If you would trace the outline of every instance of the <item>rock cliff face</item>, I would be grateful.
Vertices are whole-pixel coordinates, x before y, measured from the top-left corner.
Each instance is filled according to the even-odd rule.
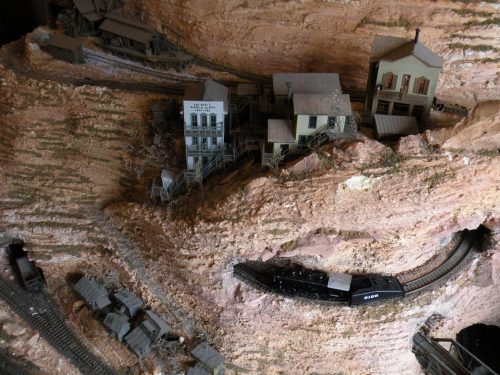
[[[500,44],[498,5],[491,1],[422,1],[377,0],[327,1],[305,0],[301,1],[275,0],[215,0],[211,1],[199,0],[139,0],[126,2],[125,13],[150,24],[168,36],[173,37],[172,29],[183,35],[182,43],[191,51],[215,61],[257,73],[268,74],[279,71],[298,71],[301,67],[305,71],[331,71],[340,73],[343,87],[349,89],[364,89],[367,77],[368,59],[372,38],[376,35],[389,35],[412,38],[417,25],[422,29],[420,40],[444,58],[444,67],[438,87],[437,95],[443,99],[470,107],[481,100],[498,98]]]
[[[320,168],[310,174],[286,172],[279,177],[261,177],[244,184],[241,178],[225,179],[213,177],[201,192],[183,199],[171,210],[129,203],[109,206],[107,212],[111,220],[120,223],[123,233],[135,244],[136,256],[147,259],[147,272],[184,310],[191,311],[227,358],[229,373],[270,374],[419,374],[420,368],[411,350],[411,337],[428,318],[440,314],[440,324],[432,327],[433,332],[450,337],[466,326],[478,322],[498,324],[500,302],[498,270],[499,260],[498,233],[486,252],[471,256],[451,278],[416,296],[397,301],[351,309],[346,307],[324,306],[263,293],[241,283],[232,276],[232,265],[242,259],[269,258],[273,256],[290,257],[310,267],[336,272],[375,272],[399,275],[403,278],[425,270],[453,243],[453,232],[485,223],[493,227],[499,216],[500,159],[496,153],[462,150],[436,151],[421,136],[400,141],[397,155],[372,140],[363,139],[339,148],[322,150]],[[472,117],[467,125],[457,132],[456,136],[476,125]],[[488,114],[479,108],[475,111],[476,119]]]

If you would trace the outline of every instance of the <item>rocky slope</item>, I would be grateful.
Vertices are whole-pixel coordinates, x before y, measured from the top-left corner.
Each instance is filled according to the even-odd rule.
[[[149,275],[187,311],[191,312],[227,358],[229,373],[272,374],[288,373],[325,374],[419,374],[419,367],[411,351],[411,335],[434,314],[442,315],[440,323],[433,326],[436,331],[452,337],[459,329],[476,322],[500,323],[500,299],[498,270],[500,250],[496,236],[486,252],[470,257],[450,280],[413,298],[353,309],[318,305],[259,292],[232,278],[231,266],[241,259],[268,258],[277,254],[326,271],[375,272],[404,275],[419,265],[433,264],[433,259],[446,250],[455,231],[499,221],[500,158],[498,154],[458,150],[443,152],[437,151],[420,136],[402,140],[395,155],[374,141],[363,139],[336,149],[329,148],[321,154],[320,170],[305,174],[284,173],[279,177],[260,177],[246,184],[235,175],[233,179],[214,177],[203,191],[181,200],[169,210],[128,203],[109,206],[105,212],[122,226],[123,233],[137,246],[139,256],[145,259]],[[480,107],[475,116],[482,116]]]
[[[471,107],[479,100],[498,99],[500,43],[498,4],[493,1],[425,0],[411,1],[383,0],[323,1],[316,0],[294,1],[281,0],[267,1],[226,0],[222,1],[141,0],[125,3],[125,13],[152,25],[168,36],[173,37],[172,29],[183,34],[182,43],[191,51],[219,62],[257,73],[268,74],[279,71],[327,71],[340,72],[343,88],[364,90],[367,75],[368,59],[372,38],[376,35],[389,35],[412,38],[416,27],[422,28],[421,41],[444,58],[444,66],[438,87],[438,96],[442,99]]]

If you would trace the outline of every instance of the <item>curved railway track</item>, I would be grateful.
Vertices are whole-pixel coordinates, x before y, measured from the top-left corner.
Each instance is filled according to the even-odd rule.
[[[444,261],[436,267],[422,276],[402,284],[405,295],[410,295],[421,291],[433,285],[447,276],[460,265],[474,247],[481,233],[480,229],[473,231],[466,231],[462,233],[462,237],[458,245]],[[243,263],[233,266],[233,274],[239,279],[261,291],[266,292],[274,292],[268,287],[269,283],[264,282],[266,277],[252,268]],[[347,303],[344,298],[339,297],[338,300],[324,301],[319,302],[331,304]],[[304,299],[300,294],[284,293],[280,291],[279,294],[294,298]]]
[[[15,313],[25,320],[36,330],[58,351],[70,360],[83,374],[94,375],[116,375],[116,372],[104,363],[101,359],[96,356],[78,339],[73,331],[68,325],[62,315],[58,310],[45,289],[38,293],[31,293],[19,287],[8,282],[2,277],[0,277],[0,297],[5,300]]]
[[[135,65],[127,62],[120,59],[105,55],[96,53],[87,48],[84,51],[84,56],[86,60],[109,65],[133,72],[147,75],[153,77],[172,81],[172,83],[186,83],[199,82],[201,79],[194,77],[190,77],[173,74],[163,71],[143,66]]]
[[[416,279],[403,284],[403,288],[406,295],[416,293],[424,289],[429,287],[442,279],[451,273],[454,269],[458,267],[468,254],[473,247],[479,235],[479,231],[468,231],[462,235],[462,239],[457,247],[444,262],[434,269],[422,276]]]

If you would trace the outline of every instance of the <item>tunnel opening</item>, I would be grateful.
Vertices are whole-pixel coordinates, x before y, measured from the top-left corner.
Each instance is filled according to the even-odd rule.
[[[48,9],[47,0],[19,0],[15,1],[0,1],[0,46],[13,41],[17,40],[37,27],[41,25],[46,25],[48,20]]]
[[[493,370],[498,373],[500,372],[500,356],[498,356],[498,344],[500,341],[500,326],[481,324],[474,324],[474,325],[464,328],[457,334],[456,341],[463,346],[482,361]],[[476,365],[465,352],[463,363],[468,369],[472,371],[474,370],[479,371]]]

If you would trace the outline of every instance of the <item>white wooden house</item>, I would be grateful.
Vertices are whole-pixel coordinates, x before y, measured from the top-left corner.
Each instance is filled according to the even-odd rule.
[[[266,164],[273,155],[299,152],[307,150],[312,146],[318,145],[327,140],[356,137],[357,129],[353,116],[349,95],[342,93],[338,73],[279,73],[273,75],[275,113],[283,118],[268,120],[268,139],[263,154],[263,164]]]
[[[224,149],[224,137],[225,117],[228,112],[229,90],[224,86],[208,78],[205,82],[195,84],[187,88],[184,99],[183,106],[184,129],[186,152],[187,173],[193,173],[198,164],[202,168],[209,166],[215,157],[223,153]]]
[[[376,36],[371,48],[369,75],[367,85],[367,94],[365,108],[365,120],[372,123],[375,114],[415,117],[418,123],[422,125],[426,123],[433,101],[438,77],[443,65],[441,57],[430,50],[419,41],[419,29],[417,29],[414,40],[389,36]],[[388,119],[382,116],[378,119]],[[387,124],[380,123],[380,127]]]

